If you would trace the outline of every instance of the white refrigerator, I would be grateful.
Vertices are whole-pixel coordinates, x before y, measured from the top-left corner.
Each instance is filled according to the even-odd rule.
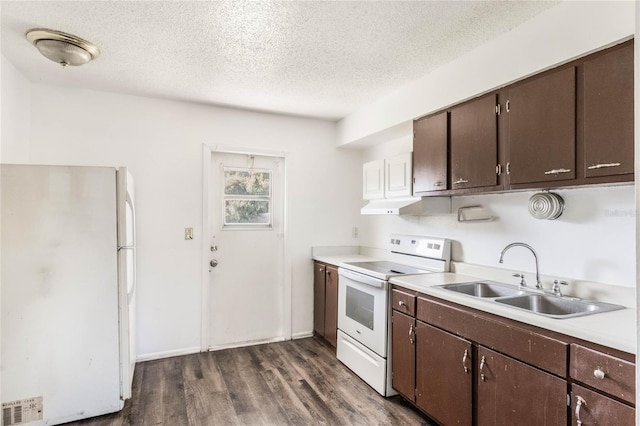
[[[118,411],[130,397],[135,361],[135,218],[133,180],[126,168],[20,165],[1,164],[0,168],[1,304],[1,389],[3,426],[56,424]]]

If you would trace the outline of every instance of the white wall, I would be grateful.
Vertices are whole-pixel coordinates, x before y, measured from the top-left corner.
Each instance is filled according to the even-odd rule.
[[[30,125],[30,82],[1,54],[0,61],[0,66],[2,70],[1,87],[2,100],[1,117],[2,126],[0,132],[0,157],[5,163],[8,157],[17,162],[24,161],[28,158]]]
[[[34,84],[31,89],[30,163],[129,166],[136,180],[138,251],[138,351],[143,357],[182,351],[200,347],[201,303],[202,144],[252,147],[287,152],[289,236],[292,261],[292,334],[312,331],[312,282],[311,247],[315,245],[358,244],[351,236],[351,227],[359,225],[360,172],[361,156],[359,151],[335,149],[335,124],[330,122],[274,115],[115,94]],[[184,241],[184,227],[195,227],[195,240]],[[3,155],[3,162],[12,162],[11,155]]]
[[[635,27],[634,1],[564,1],[544,11],[529,21],[496,38],[393,93],[356,111],[338,122],[338,145],[356,145],[397,138],[399,134],[411,132],[411,120],[488,91],[598,49],[633,35]]]

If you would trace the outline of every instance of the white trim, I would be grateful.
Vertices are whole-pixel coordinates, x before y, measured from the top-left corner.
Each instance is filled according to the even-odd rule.
[[[301,332],[293,333],[291,336],[291,340],[294,340],[306,338],[313,337],[313,331],[304,331],[306,332]]]
[[[225,345],[212,346],[208,348],[208,351],[214,351],[234,348],[245,347],[264,344],[280,342],[287,340],[289,340],[282,337],[274,337],[276,338],[256,340],[241,342],[234,343]]]
[[[238,147],[222,147],[215,145],[209,145],[205,143],[203,147],[202,202],[202,250],[201,298],[201,318],[200,351],[213,350],[208,347],[209,327],[209,306],[208,302],[209,288],[209,274],[208,267],[210,251],[209,228],[208,220],[210,211],[209,200],[209,179],[212,153],[249,154],[261,156],[276,157],[283,158],[283,232],[284,236],[283,241],[283,312],[282,320],[283,336],[263,342],[291,340],[292,333],[292,265],[288,227],[289,216],[288,189],[288,164],[290,160],[285,151],[275,151]]]
[[[211,145],[203,144],[212,152],[216,152],[221,153],[232,154],[253,155],[271,157],[277,157],[286,158],[286,151],[280,151],[259,149],[244,147],[227,147],[216,145]]]
[[[201,348],[197,347],[193,347],[189,348],[185,348],[176,350],[165,351],[146,354],[140,355],[136,357],[136,362],[141,362],[160,359],[186,355],[202,352]]]

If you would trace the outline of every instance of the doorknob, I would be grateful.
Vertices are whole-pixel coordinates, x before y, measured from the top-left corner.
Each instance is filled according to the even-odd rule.
[[[210,266],[215,268],[218,264],[218,261],[214,259],[213,258],[210,262]]]

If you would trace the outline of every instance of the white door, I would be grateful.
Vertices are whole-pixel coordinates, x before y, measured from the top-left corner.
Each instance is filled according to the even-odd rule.
[[[135,244],[135,219],[134,196],[134,181],[132,176],[124,166],[117,170],[117,203],[118,225],[117,229],[118,235],[118,277],[119,311],[120,355],[121,399],[126,399],[130,398],[136,358],[135,341],[135,321],[136,317],[135,284],[136,249]]]
[[[214,266],[209,266],[208,299],[208,348],[215,349],[283,339],[285,335],[284,326],[284,227],[283,222],[284,160],[278,157],[212,152],[209,181],[209,239],[211,248],[209,261],[214,261]]]

